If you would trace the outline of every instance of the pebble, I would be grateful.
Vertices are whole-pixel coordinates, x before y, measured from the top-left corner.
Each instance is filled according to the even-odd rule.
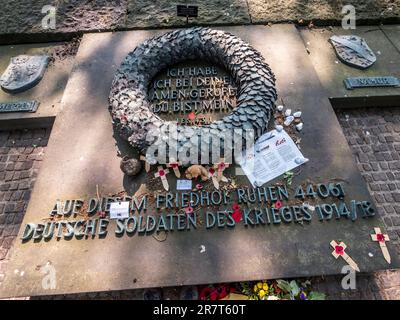
[[[276,125],[275,128],[278,132],[281,132],[283,130],[283,126],[281,125]]]
[[[287,109],[285,112],[285,116],[287,117],[291,115],[291,111],[293,111],[291,109]]]
[[[279,105],[278,104],[277,109],[280,113],[283,109],[285,107],[282,105]]]
[[[293,115],[295,118],[300,118],[302,114],[302,112],[300,111],[295,112]]]
[[[299,131],[301,131],[303,127],[303,123],[300,123],[296,125],[296,129]]]
[[[294,118],[293,116],[289,116],[285,119],[284,124],[286,126],[288,126],[293,122]]]

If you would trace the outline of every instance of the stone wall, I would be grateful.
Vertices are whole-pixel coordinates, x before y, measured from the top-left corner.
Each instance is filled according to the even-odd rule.
[[[6,266],[9,259],[10,250],[17,235],[25,213],[33,186],[37,176],[44,154],[48,141],[50,133],[50,129],[32,129],[26,130],[0,131],[0,283],[2,282]]]
[[[340,24],[343,16],[341,12],[343,6],[347,4],[353,4],[356,10],[358,24],[375,24],[379,22],[396,23],[400,22],[400,0],[345,0],[274,0],[198,0],[194,1],[150,0],[37,0],[33,1],[23,0],[16,1],[2,1],[2,9],[0,13],[0,43],[7,43],[58,40],[65,40],[77,33],[145,28],[186,26],[186,17],[177,17],[176,10],[176,4],[194,4],[198,6],[199,14],[197,18],[190,18],[189,25],[214,25],[225,24],[229,25],[258,24],[293,22],[301,24],[307,24],[312,20],[315,25]],[[42,9],[47,5],[56,7],[56,29],[42,29],[42,19],[50,12]]]

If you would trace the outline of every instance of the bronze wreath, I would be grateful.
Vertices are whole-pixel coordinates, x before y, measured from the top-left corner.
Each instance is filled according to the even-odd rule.
[[[116,73],[109,96],[110,110],[114,124],[120,135],[141,152],[145,153],[150,144],[170,143],[158,133],[148,138],[148,132],[159,132],[159,130],[167,130],[171,123],[164,121],[151,111],[151,103],[148,98],[148,87],[153,78],[158,72],[167,67],[183,61],[197,59],[208,61],[225,67],[230,73],[235,81],[238,88],[237,106],[228,116],[207,126],[199,127],[178,127],[178,134],[175,142],[179,148],[188,147],[195,143],[193,137],[200,137],[202,149],[207,145],[212,150],[212,136],[218,136],[223,130],[242,129],[254,129],[255,139],[264,133],[271,118],[277,96],[275,86],[275,77],[271,70],[260,53],[239,38],[229,33],[208,28],[197,27],[172,31],[145,41],[127,56]]]

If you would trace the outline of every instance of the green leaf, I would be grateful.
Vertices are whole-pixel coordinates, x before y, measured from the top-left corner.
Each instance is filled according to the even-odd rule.
[[[292,295],[295,297],[299,295],[300,291],[299,287],[298,286],[296,281],[294,280],[293,279],[290,283],[291,291]]]
[[[308,298],[310,300],[324,300],[326,299],[326,295],[323,293],[318,292],[314,291],[313,291],[309,293]]]
[[[291,293],[291,287],[289,283],[287,281],[283,280],[276,280],[277,284],[277,286],[281,289],[286,293]]]

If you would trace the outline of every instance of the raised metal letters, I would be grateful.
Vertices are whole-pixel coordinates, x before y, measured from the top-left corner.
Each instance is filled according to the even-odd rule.
[[[15,112],[36,112],[37,109],[39,105],[39,102],[35,101],[21,101],[19,102],[0,102],[0,113]]]
[[[400,81],[398,78],[390,76],[385,76],[381,77],[353,77],[345,79],[344,81],[346,88],[346,89],[351,90],[355,88],[378,87],[399,87],[400,85]]]

